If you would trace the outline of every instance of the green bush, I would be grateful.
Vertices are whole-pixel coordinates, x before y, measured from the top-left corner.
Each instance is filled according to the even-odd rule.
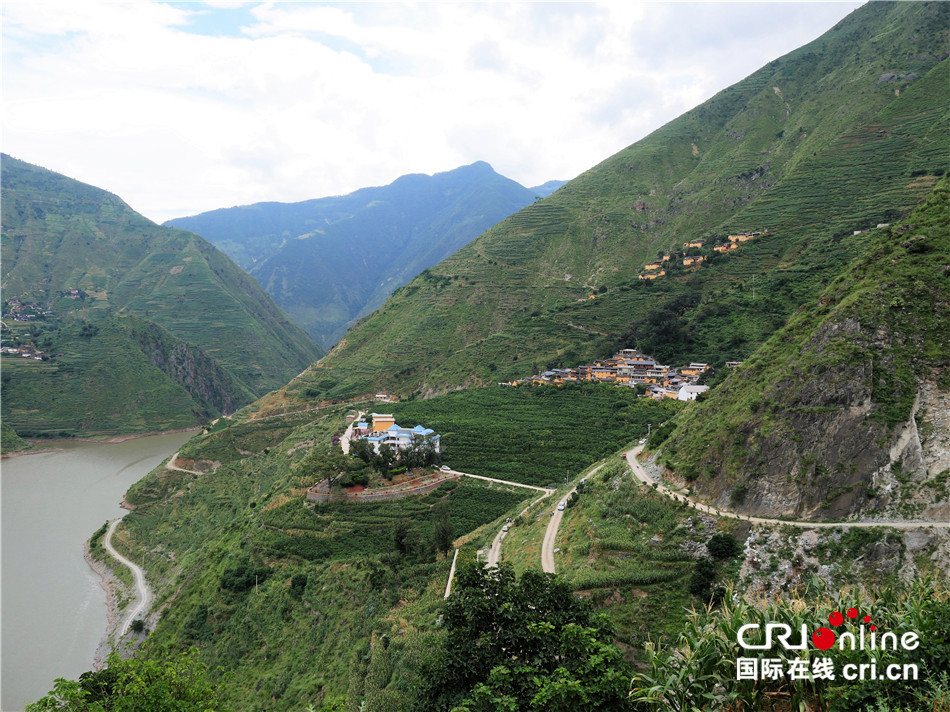
[[[742,548],[732,535],[724,533],[717,533],[711,537],[707,544],[707,548],[711,556],[717,559],[723,560],[732,558],[738,555]]]

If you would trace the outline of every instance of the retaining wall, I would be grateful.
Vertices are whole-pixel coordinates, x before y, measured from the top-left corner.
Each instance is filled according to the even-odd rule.
[[[435,490],[447,481],[459,479],[459,475],[442,475],[435,478],[426,478],[418,480],[411,480],[405,483],[388,487],[362,491],[357,493],[331,492],[328,481],[324,480],[308,489],[306,496],[308,500],[318,503],[326,503],[331,502],[360,503],[398,500],[410,496],[425,495]]]

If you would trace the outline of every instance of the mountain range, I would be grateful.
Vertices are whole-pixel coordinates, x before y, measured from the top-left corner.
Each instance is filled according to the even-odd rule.
[[[116,195],[3,154],[2,159],[2,283],[4,303],[4,346],[19,352],[4,354],[3,418],[23,435],[115,434],[193,426],[223,412],[229,412],[285,382],[323,353],[238,266],[204,239],[186,231],[158,226],[135,212]]]
[[[946,6],[939,3],[870,3],[809,44],[773,62],[573,180],[551,196],[516,213],[398,290],[379,310],[359,321],[327,357],[266,402],[280,404],[317,397],[350,397],[383,391],[420,396],[526,376],[557,365],[570,366],[632,344],[664,361],[723,363],[748,357],[803,304],[811,300],[867,246],[867,228],[895,220],[925,197],[948,167]],[[761,232],[761,236],[726,254],[712,249],[732,233]],[[648,263],[672,255],[662,278],[641,279]],[[705,260],[686,267],[683,255],[701,256]]]
[[[375,310],[396,289],[426,268],[436,264],[509,215],[556,190],[563,182],[551,181],[530,190],[496,173],[486,162],[479,162],[435,175],[412,174],[403,176],[387,186],[364,188],[344,196],[328,197],[293,203],[261,203],[217,210],[168,221],[164,224],[200,233],[249,272],[277,303],[325,349],[334,346],[354,320]]]

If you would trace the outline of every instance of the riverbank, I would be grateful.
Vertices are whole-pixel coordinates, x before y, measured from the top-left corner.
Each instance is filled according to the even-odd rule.
[[[116,444],[135,439],[200,431],[204,429],[204,426],[195,426],[187,428],[117,435],[107,439],[106,435],[82,437],[40,439],[36,438],[25,438],[26,441],[34,445],[50,445],[41,449],[31,449],[1,454],[0,459],[4,460],[29,455],[63,452],[64,448],[55,446],[58,444],[77,443],[104,444]]]
[[[111,565],[94,557],[91,550],[91,539],[84,542],[84,559],[90,567],[100,578],[100,585],[106,594],[107,623],[105,631],[96,648],[93,663],[95,669],[102,669],[109,654],[116,650],[124,658],[131,657],[146,639],[148,627],[138,633],[130,629],[131,621],[145,611],[151,599],[151,593],[144,579],[144,572],[129,561],[122,559],[109,540],[114,529],[122,520],[118,519],[112,521],[103,537],[103,547],[107,554],[120,564],[128,566],[142,587],[141,591],[131,587],[117,575]],[[120,611],[119,598],[139,601],[132,613]]]
[[[116,631],[120,619],[117,602],[119,590],[125,587],[123,582],[117,576],[110,566],[92,556],[89,539],[84,544],[83,556],[88,565],[100,577],[100,585],[106,595],[107,624],[106,629],[95,651],[93,665],[96,670],[102,669],[106,658],[113,649],[112,642],[113,635]]]
[[[57,443],[64,451],[3,461],[2,532],[3,548],[3,650],[17,653],[2,656],[2,710],[19,710],[50,691],[56,678],[74,679],[93,668],[94,657],[102,660],[116,640],[115,622],[134,607],[136,598],[130,591],[133,579],[92,540],[92,554],[98,563],[90,563],[84,542],[106,522],[121,518],[127,512],[117,504],[131,486],[177,451],[195,433],[187,432],[131,440],[106,446],[88,442]],[[124,636],[121,647],[135,638]],[[127,585],[121,585],[114,577],[121,577]],[[99,644],[112,639],[111,646]],[[111,589],[112,603],[107,600]]]

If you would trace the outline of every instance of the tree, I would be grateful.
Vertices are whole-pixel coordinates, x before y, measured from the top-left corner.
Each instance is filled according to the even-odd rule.
[[[145,622],[141,619],[136,619],[132,621],[130,626],[130,630],[135,633],[141,633],[146,630],[145,626]]]
[[[417,558],[424,554],[426,548],[423,541],[423,537],[416,525],[404,519],[400,519],[395,523],[393,531],[393,539],[395,548],[402,556],[412,558]]]
[[[367,438],[360,438],[356,440],[351,440],[350,449],[350,454],[358,457],[366,463],[369,464],[373,464],[375,453]]]
[[[396,459],[396,454],[393,450],[390,445],[385,443],[380,446],[378,454],[374,461],[374,466],[379,471],[388,479],[392,479],[389,471]]]
[[[122,659],[116,651],[109,655],[106,669],[84,673],[77,682],[58,678],[53,689],[47,696],[27,706],[26,712],[228,712],[228,708],[219,700],[219,687],[211,682],[209,668],[199,660],[198,649],[193,648],[168,659],[138,658]]]
[[[496,569],[487,569],[475,563],[468,563],[457,573],[456,584],[443,610],[442,623],[445,634],[441,647],[434,651],[421,677],[417,709],[467,712],[503,710],[626,710],[630,673],[619,650],[612,645],[613,633],[605,616],[593,616],[590,604],[574,596],[570,585],[555,576],[528,569],[518,581],[509,565],[503,564]]]
[[[708,558],[706,558],[696,560],[694,570],[691,576],[688,586],[688,590],[694,595],[708,599],[711,594],[711,585],[715,579],[717,574],[716,564]]]
[[[439,552],[446,553],[452,549],[454,538],[454,528],[450,520],[447,503],[442,501],[435,506],[433,518],[434,525],[433,540],[434,548]]]
[[[707,544],[707,548],[709,552],[714,558],[722,560],[733,558],[741,551],[740,545],[732,535],[724,533],[717,533],[711,537]]]

